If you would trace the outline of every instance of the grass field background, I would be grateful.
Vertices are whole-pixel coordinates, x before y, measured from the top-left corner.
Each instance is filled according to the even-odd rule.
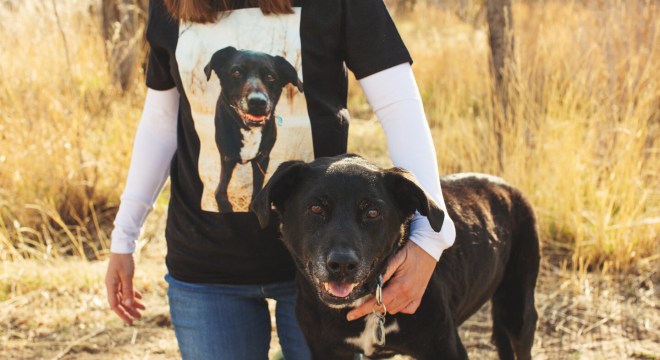
[[[466,171],[496,174],[523,189],[537,210],[544,254],[542,297],[547,300],[536,353],[558,346],[578,358],[594,348],[606,359],[609,347],[628,357],[659,358],[658,344],[660,267],[660,21],[660,5],[652,0],[514,1],[515,62],[507,70],[514,102],[508,116],[511,122],[503,131],[503,152],[498,154],[488,61],[488,35],[482,6],[477,1],[449,1],[443,6],[418,5],[413,13],[396,17],[397,25],[415,60],[413,67],[434,137],[442,174]],[[110,80],[96,1],[0,1],[0,177],[0,317],[7,354],[28,358],[84,356],[106,352],[113,342],[126,345],[126,339],[95,343],[98,350],[84,348],[90,339],[77,343],[91,329],[122,329],[105,309],[102,281],[104,261],[109,248],[109,235],[128,167],[132,143],[145,92],[141,76],[127,93],[119,90]],[[139,267],[139,276],[158,299],[152,326],[167,326],[166,303],[162,302],[163,211],[167,203],[167,192],[160,199],[140,242],[151,254]],[[356,82],[351,82],[349,106],[353,119],[350,149],[382,164],[388,163],[384,137]],[[167,342],[164,352],[143,346],[144,355],[168,357],[175,349]],[[99,317],[88,321],[79,305],[83,303]],[[43,309],[42,320],[33,317],[35,309]],[[29,352],[15,350],[28,345]],[[127,330],[134,344],[136,335]]]

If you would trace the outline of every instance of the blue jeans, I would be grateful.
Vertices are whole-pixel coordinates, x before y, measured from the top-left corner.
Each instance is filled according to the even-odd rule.
[[[235,360],[267,359],[270,344],[271,324],[270,315],[266,300],[268,298],[276,300],[276,309],[275,314],[277,331],[285,360],[304,360],[312,358],[295,316],[295,305],[296,293],[294,281],[261,285],[234,285],[186,283],[172,278],[169,274],[164,277],[169,284],[168,293],[171,317],[181,354],[184,360],[226,359]]]

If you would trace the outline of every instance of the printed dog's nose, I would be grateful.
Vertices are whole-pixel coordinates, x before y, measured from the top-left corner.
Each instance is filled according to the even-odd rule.
[[[251,112],[263,113],[267,110],[268,102],[266,98],[263,94],[259,93],[249,94],[248,99],[248,107]]]
[[[350,275],[354,274],[357,270],[358,264],[358,259],[353,251],[332,251],[329,255],[327,259],[326,265],[329,273],[333,275]]]

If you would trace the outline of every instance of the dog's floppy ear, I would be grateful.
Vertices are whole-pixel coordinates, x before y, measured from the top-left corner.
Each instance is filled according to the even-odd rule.
[[[212,70],[215,70],[217,75],[217,68],[218,64],[222,64],[225,62],[237,52],[236,48],[232,47],[233,46],[229,46],[215,52],[212,56],[208,64],[204,67],[204,71],[206,75],[207,81],[211,79]]]
[[[257,195],[250,206],[252,211],[255,213],[262,228],[266,228],[270,222],[271,212],[271,205],[273,205],[277,211],[282,210],[282,204],[291,194],[295,189],[297,184],[302,178],[309,168],[308,164],[302,161],[286,161],[280,165],[261,191]]]
[[[280,77],[283,81],[284,85],[290,83],[297,87],[297,88],[302,94],[303,90],[303,85],[302,81],[298,78],[298,74],[295,68],[284,58],[280,56],[275,56],[274,59],[276,67]]]
[[[432,228],[437,232],[441,230],[445,214],[443,210],[431,199],[421,187],[412,173],[402,168],[395,167],[384,171],[384,180],[387,187],[394,196],[398,206],[407,214],[412,215],[416,211],[427,217]]]

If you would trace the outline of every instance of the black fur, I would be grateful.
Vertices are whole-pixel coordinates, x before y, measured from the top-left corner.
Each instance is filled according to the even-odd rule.
[[[383,170],[355,155],[319,159],[311,163],[289,162],[281,165],[252,204],[261,226],[267,225],[276,213],[281,218],[282,239],[296,262],[298,294],[297,316],[315,359],[349,359],[362,349],[346,342],[347,338],[358,337],[368,320],[346,321],[346,315],[354,301],[375,292],[376,278],[384,271],[387,261],[406,240],[408,223],[415,210],[427,216],[435,230],[440,230],[444,214],[423,192],[410,173],[398,168]],[[386,335],[386,347],[378,347],[368,356],[378,357],[403,354],[419,359],[466,359],[467,355],[456,328],[488,301],[492,300],[493,340],[502,359],[529,359],[537,320],[534,302],[534,290],[539,267],[539,243],[532,207],[519,191],[497,178],[474,174],[447,177],[440,180],[447,209],[456,226],[457,236],[455,244],[443,253],[416,313],[387,315],[386,326],[397,323],[400,331]],[[346,297],[334,297],[324,284],[358,283]]]
[[[213,71],[218,75],[221,87],[221,93],[217,101],[215,117],[216,140],[221,156],[221,167],[220,182],[216,191],[216,198],[221,212],[232,212],[232,206],[228,198],[227,189],[236,165],[251,162],[253,172],[253,197],[261,190],[270,159],[270,153],[276,140],[275,108],[285,85],[291,83],[302,92],[302,83],[298,78],[295,68],[282,57],[251,51],[240,51],[231,46],[216,51],[204,69],[208,81]],[[242,131],[261,131],[261,141],[255,157],[241,158],[241,149],[244,145]]]

